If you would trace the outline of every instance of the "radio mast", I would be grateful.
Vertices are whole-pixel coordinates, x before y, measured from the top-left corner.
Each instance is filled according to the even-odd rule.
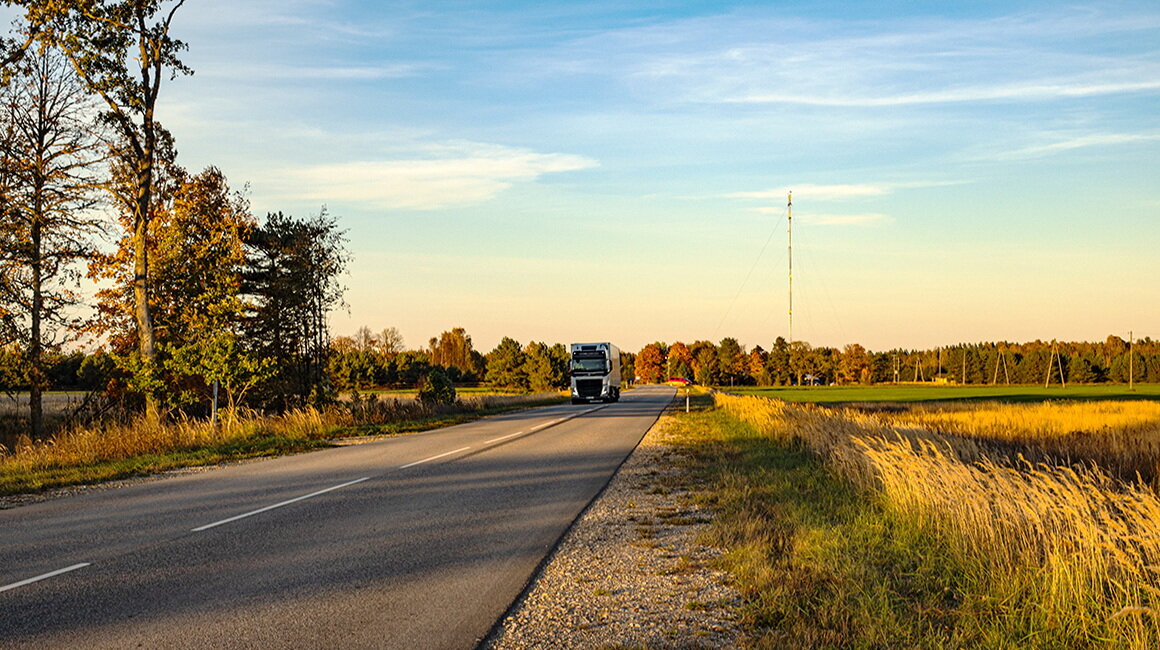
[[[788,194],[787,218],[788,228],[788,259],[789,273],[788,277],[789,283],[789,307],[788,311],[789,323],[789,342],[792,346],[793,338],[793,292],[792,237],[792,190]]]

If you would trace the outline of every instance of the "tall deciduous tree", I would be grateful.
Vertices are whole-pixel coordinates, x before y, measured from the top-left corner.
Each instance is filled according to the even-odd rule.
[[[157,371],[156,333],[151,306],[148,246],[156,167],[159,156],[172,151],[172,138],[155,118],[160,89],[165,81],[193,72],[177,58],[186,45],[170,35],[171,24],[186,0],[7,0],[8,4],[23,7],[26,32],[41,42],[61,50],[89,91],[98,96],[106,106],[105,119],[116,135],[109,140],[112,154],[119,162],[124,174],[109,186],[131,218],[131,231],[135,317],[141,372],[147,375]],[[155,397],[146,395],[150,415],[157,414]]]
[[[171,406],[184,406],[209,399],[210,386],[215,380],[226,387],[227,399],[232,402],[261,376],[261,364],[241,346],[240,335],[245,306],[240,295],[245,258],[244,241],[257,225],[242,194],[231,191],[223,174],[213,166],[192,177],[174,165],[167,166],[165,191],[157,194],[146,251],[150,259],[151,311],[157,334],[158,371],[134,373],[135,388],[142,393],[157,393]],[[126,235],[120,239],[116,250],[91,264],[91,276],[110,285],[97,292],[100,318],[93,328],[105,334],[130,369],[139,370],[132,362],[140,358],[127,353],[138,348],[135,308],[133,265],[125,263],[134,256],[132,238]]]
[[[694,360],[693,355],[689,348],[682,342],[678,341],[670,346],[667,359],[667,365],[670,373],[674,376],[689,378],[693,377],[693,370]]]
[[[475,376],[479,369],[475,367],[473,355],[474,351],[471,338],[464,328],[457,327],[449,331],[445,331],[437,338],[430,339],[429,344],[432,364],[446,368],[457,368],[459,377],[466,374]]]
[[[660,383],[665,375],[665,368],[666,360],[661,344],[655,342],[646,345],[637,355],[635,362],[635,370],[636,376],[646,383]]]
[[[75,317],[67,310],[81,300],[75,289],[80,274],[75,264],[91,256],[101,224],[93,213],[95,181],[100,160],[99,143],[90,127],[96,110],[79,81],[59,53],[43,46],[23,59],[20,71],[0,96],[0,129],[4,130],[0,147],[0,196],[4,213],[0,228],[0,305],[0,327],[25,349],[29,390],[29,422],[33,438],[44,436],[42,393],[49,385],[44,354],[62,342]]]

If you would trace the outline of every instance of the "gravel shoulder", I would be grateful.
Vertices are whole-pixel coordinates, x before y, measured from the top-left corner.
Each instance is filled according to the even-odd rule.
[[[736,615],[741,603],[740,595],[728,585],[729,575],[712,568],[712,561],[723,551],[698,542],[698,535],[708,527],[713,513],[695,506],[682,486],[686,484],[677,449],[668,442],[670,416],[665,415],[655,424],[599,497],[573,525],[524,594],[480,647],[489,650],[511,650],[533,648],[737,648],[742,638]]]

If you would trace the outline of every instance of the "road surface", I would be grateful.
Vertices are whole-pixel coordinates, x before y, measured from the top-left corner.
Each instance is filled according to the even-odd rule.
[[[54,648],[203,647],[226,648],[471,648],[489,632],[575,517],[596,496],[674,395],[670,388],[646,387],[626,393],[619,404],[547,407],[410,436],[251,463],[0,511],[0,648]]]

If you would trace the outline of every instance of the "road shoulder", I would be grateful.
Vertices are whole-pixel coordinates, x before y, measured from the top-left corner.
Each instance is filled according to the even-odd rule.
[[[621,646],[700,648],[736,647],[741,636],[736,614],[741,602],[739,594],[727,585],[728,575],[710,566],[721,550],[698,543],[698,536],[709,524],[712,513],[693,504],[686,489],[677,449],[669,444],[667,432],[672,416],[665,415],[653,426],[598,499],[576,521],[521,598],[480,648],[508,650],[537,647],[578,648]]]

